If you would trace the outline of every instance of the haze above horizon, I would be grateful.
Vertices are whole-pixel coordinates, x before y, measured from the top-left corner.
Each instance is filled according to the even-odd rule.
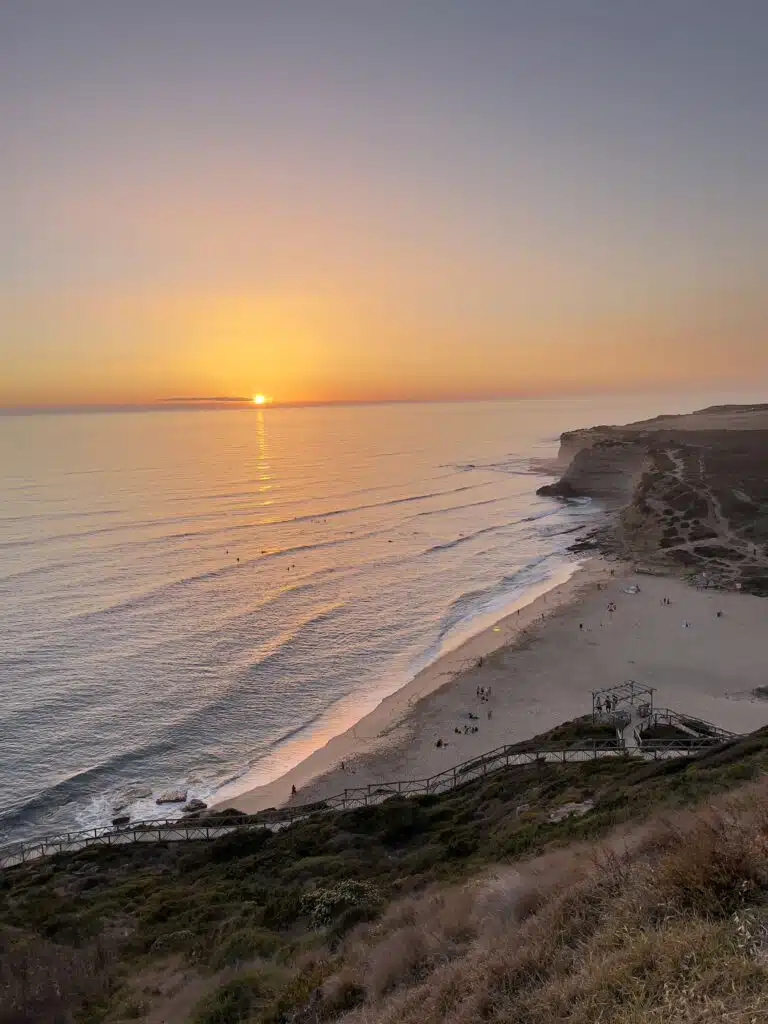
[[[622,390],[754,389],[768,385],[768,8],[755,2],[588,0],[393,0],[381,5],[342,0],[285,3],[185,0],[115,4],[84,0],[29,0],[0,8],[0,119],[5,126],[6,152],[0,168],[0,214],[11,244],[0,248],[0,406],[139,405],[262,395],[283,403],[585,394]]]

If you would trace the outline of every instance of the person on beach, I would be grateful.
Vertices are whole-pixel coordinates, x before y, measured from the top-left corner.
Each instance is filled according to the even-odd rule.
[[[297,792],[296,787],[295,785],[292,785],[291,790],[291,795],[294,796],[295,796]]]

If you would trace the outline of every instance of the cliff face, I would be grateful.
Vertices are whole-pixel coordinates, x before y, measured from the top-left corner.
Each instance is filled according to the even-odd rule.
[[[617,436],[589,435],[585,432],[573,433],[562,437],[559,459],[568,463],[560,479],[554,483],[538,489],[537,494],[568,498],[583,496],[596,497],[612,507],[628,501],[641,472],[647,456],[645,447],[634,440],[627,440]]]
[[[566,466],[560,480],[539,489],[539,494],[561,497],[591,496],[616,512],[603,542],[626,557],[657,570],[682,569],[704,581],[768,594],[768,406],[720,407],[681,417],[668,417],[620,427],[602,427],[563,433],[559,457]]]

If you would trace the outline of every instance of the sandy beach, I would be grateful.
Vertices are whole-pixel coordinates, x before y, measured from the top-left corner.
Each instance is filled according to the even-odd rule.
[[[678,579],[635,573],[624,564],[593,557],[565,582],[437,660],[353,727],[339,735],[276,781],[230,797],[223,794],[216,806],[232,806],[250,812],[288,802],[321,799],[353,786],[427,776],[502,744],[526,739],[592,709],[590,691],[632,679],[657,688],[655,703],[708,720],[736,732],[746,732],[768,723],[768,702],[753,695],[753,689],[768,684],[768,605],[761,597],[696,589]],[[490,700],[479,699],[479,688],[490,689]],[[465,724],[478,731],[463,734]]]

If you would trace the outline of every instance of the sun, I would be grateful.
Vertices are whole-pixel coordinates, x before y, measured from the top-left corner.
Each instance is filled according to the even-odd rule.
[[[255,394],[252,400],[254,405],[264,405],[266,402],[266,396],[263,394]]]

